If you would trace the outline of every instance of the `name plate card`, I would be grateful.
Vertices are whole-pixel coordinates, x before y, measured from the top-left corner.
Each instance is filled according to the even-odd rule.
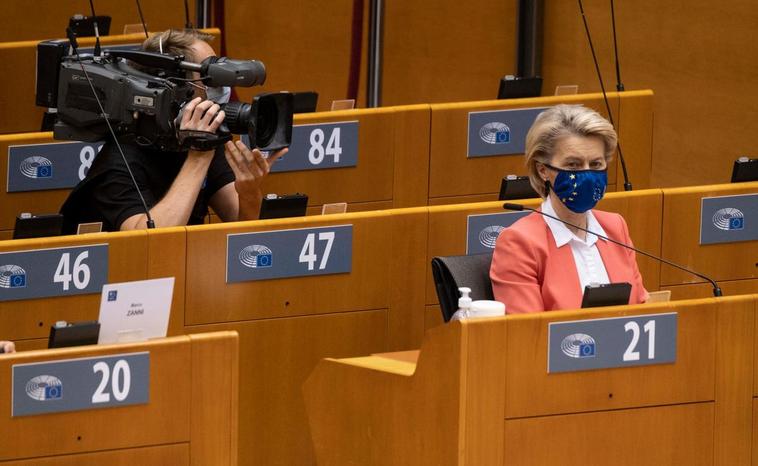
[[[469,215],[467,219],[467,230],[466,253],[467,255],[477,254],[492,253],[495,248],[497,239],[501,231],[510,226],[518,220],[531,212],[521,212],[506,212],[490,214]]]
[[[108,261],[109,257],[107,244],[92,245],[0,253],[0,302],[5,301],[85,294],[99,293],[108,280]]]
[[[677,313],[656,314],[549,323],[547,373],[558,373],[600,369],[627,367],[672,363],[676,362],[677,334]]]
[[[700,245],[737,242],[758,240],[758,194],[746,194],[740,195],[702,198],[701,205]]]
[[[508,155],[524,154],[526,134],[534,122],[538,114],[544,111],[547,107],[517,109],[473,112],[468,113],[468,133],[467,158]]]
[[[149,402],[150,371],[150,356],[148,352],[141,352],[106,356],[12,365],[12,417],[86,410],[128,405],[145,404]]]
[[[235,234],[227,235],[227,252],[226,283],[234,283],[247,281],[331,274],[350,273],[352,264],[353,225],[324,227]]]
[[[288,153],[279,159],[271,168],[272,173],[338,168],[358,166],[358,144],[359,124],[358,120],[332,123],[322,123],[293,126],[292,140]],[[249,147],[249,138],[244,134],[241,139]]]
[[[8,146],[8,157],[7,192],[18,192],[73,188],[85,177],[95,158],[103,146],[102,142],[87,143],[83,142],[55,142],[55,143],[21,145]]]

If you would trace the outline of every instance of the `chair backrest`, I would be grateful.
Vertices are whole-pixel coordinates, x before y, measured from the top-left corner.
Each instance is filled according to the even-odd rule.
[[[491,253],[483,254],[437,257],[432,258],[432,272],[444,322],[448,322],[457,309],[459,295],[458,287],[467,287],[472,290],[470,295],[473,300],[494,300],[489,273],[492,257]]]

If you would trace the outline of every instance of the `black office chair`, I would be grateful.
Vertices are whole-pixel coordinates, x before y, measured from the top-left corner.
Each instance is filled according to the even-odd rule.
[[[436,257],[432,258],[432,271],[443,318],[445,322],[449,321],[458,308],[458,300],[460,296],[458,287],[469,287],[472,291],[470,295],[473,300],[494,300],[489,274],[492,257],[491,253],[483,254],[456,256]]]

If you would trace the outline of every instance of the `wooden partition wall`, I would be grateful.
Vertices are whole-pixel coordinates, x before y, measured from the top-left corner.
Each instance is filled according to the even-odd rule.
[[[565,103],[583,104],[602,111],[599,94],[586,95],[432,105],[415,105],[295,115],[295,125],[312,125],[340,122],[358,122],[357,166],[272,173],[265,181],[263,190],[268,193],[289,194],[298,192],[309,194],[309,214],[319,214],[324,203],[347,202],[349,212],[368,210],[495,200],[500,187],[501,178],[508,174],[525,174],[523,154],[472,158],[466,158],[467,116],[470,111],[542,107]],[[649,184],[653,95],[651,91],[635,91],[618,96],[611,94],[614,107],[620,111],[619,129],[630,174],[635,189],[641,189]],[[57,189],[41,191],[11,192],[4,188],[0,193],[0,238],[9,238],[17,215],[23,211],[37,214],[58,212],[70,189]],[[52,132],[0,135],[0,154],[9,154],[11,146],[53,143]],[[619,165],[614,162],[610,168],[610,190],[622,190],[623,179]],[[9,155],[0,157],[0,173],[7,177],[18,172],[19,166],[10,166]],[[81,154],[72,154],[70,163],[81,173],[83,162]],[[61,168],[54,165],[52,181]],[[306,157],[300,151],[297,157]]]
[[[181,334],[183,326],[185,279],[185,260],[184,256],[186,236],[184,228],[167,228],[158,230],[111,233],[102,233],[52,238],[0,241],[0,253],[98,245],[108,245],[108,262],[107,283],[114,283],[164,277],[175,277],[171,317],[169,324],[169,335]],[[20,350],[46,347],[50,326],[61,319],[71,322],[98,319],[100,300],[100,290],[93,290],[91,294],[84,294],[0,302],[0,327],[3,333],[2,339],[21,340],[18,345]],[[54,284],[53,269],[46,278]],[[30,268],[27,272],[30,276],[36,272]],[[74,259],[69,259],[69,265],[73,264]]]
[[[4,64],[5,69],[14,71],[2,73],[0,77],[0,87],[3,93],[3,104],[0,108],[0,134],[32,132],[41,129],[42,116],[45,109],[35,105],[36,82],[34,78],[36,71],[36,50],[38,42],[47,38],[41,37],[36,40],[0,43],[0,63]],[[129,44],[141,44],[145,39],[144,34],[129,34],[108,36],[101,39],[102,47]],[[95,42],[94,38],[80,38],[79,47],[94,47]],[[216,37],[220,37],[220,31],[216,29],[203,30],[212,34]],[[220,47],[218,39],[213,46]],[[64,34],[59,34],[51,37],[59,37]]]
[[[241,464],[301,463],[311,461],[313,454],[299,387],[318,361],[325,357],[347,357],[378,352],[418,348],[426,331],[441,322],[428,264],[432,256],[466,253],[467,216],[501,212],[501,203],[485,203],[437,206],[164,229],[146,232],[106,233],[46,239],[0,242],[0,252],[99,244],[109,244],[109,282],[173,276],[177,277],[170,327],[171,334],[233,329],[240,334],[240,433],[242,439],[259,439],[239,443]],[[671,216],[665,206],[676,208],[674,200],[681,189],[609,193],[598,208],[623,214],[637,247],[666,256],[697,269],[713,247],[719,256],[737,264],[730,269],[711,266],[728,297],[741,292],[757,293],[755,273],[748,269],[745,261],[755,260],[756,240],[713,246],[697,245],[698,228],[683,221],[681,216]],[[353,225],[350,273],[246,281],[227,284],[227,235],[335,226]],[[96,319],[100,295],[94,294],[7,302],[0,304],[0,328],[8,329],[3,338],[15,339],[22,350],[43,347],[50,324],[57,320]],[[740,185],[710,186],[685,191],[689,203],[678,208],[697,218],[699,198],[757,191],[758,183]],[[685,276],[671,276],[662,288],[674,290],[674,299],[683,299],[709,289]],[[647,289],[657,291],[668,271],[652,260],[637,256]],[[688,257],[666,252],[666,244],[673,239],[687,247]],[[525,200],[524,205],[536,206],[537,200]],[[297,255],[302,245],[292,246]]]
[[[561,103],[584,105],[608,117],[602,94],[584,94],[581,95],[493,101],[432,104],[432,125],[430,155],[429,198],[430,205],[496,200],[502,177],[508,174],[527,175],[523,153],[505,156],[467,158],[468,134],[467,129],[469,112],[547,107]],[[612,93],[608,95],[612,111],[616,119],[619,136],[633,188],[638,189],[650,188],[650,177],[653,115],[652,111],[653,91],[637,91],[626,93]],[[617,155],[609,167],[609,191],[623,190],[623,175]]]
[[[640,465],[750,465],[753,427],[756,320],[756,295],[574,311],[562,311],[489,319],[475,319],[438,327],[428,332],[420,351],[321,361],[303,386],[318,465],[526,465],[561,464],[568,458],[581,458],[589,464]],[[548,323],[664,313],[677,312],[676,358],[674,363],[551,374],[547,373]]]
[[[216,332],[154,340],[146,342],[22,352],[0,356],[0,399],[0,429],[3,433],[3,440],[0,444],[0,464],[10,466],[58,466],[134,465],[237,466],[238,336],[232,332]],[[148,402],[143,404],[18,417],[11,417],[12,366],[16,365],[88,358],[95,359],[146,351],[149,357]],[[63,396],[83,395],[70,390],[75,382],[63,380]],[[129,384],[137,385],[144,374],[133,374]]]
[[[62,2],[58,0],[34,0],[33,4],[25,0],[4,0],[3,26],[0,30],[0,42],[39,40],[65,36],[70,17],[76,14],[91,16],[89,2]],[[142,12],[149,30],[159,31],[171,28],[183,28],[185,24],[184,7],[184,0],[168,0],[161,2],[141,2]],[[110,35],[118,35],[124,33],[124,26],[128,24],[140,24],[140,18],[136,3],[122,0],[97,0],[94,4],[97,14],[111,16]],[[195,0],[188,1],[191,18],[195,16]]]

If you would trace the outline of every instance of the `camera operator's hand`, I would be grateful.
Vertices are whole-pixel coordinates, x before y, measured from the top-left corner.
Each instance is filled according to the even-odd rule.
[[[238,219],[254,219],[258,217],[262,197],[261,186],[264,179],[268,174],[272,165],[282,156],[287,153],[288,149],[282,149],[265,158],[258,149],[251,150],[241,141],[230,141],[225,144],[225,156],[235,175],[234,186],[238,194],[239,202]]]
[[[204,100],[200,97],[196,97],[184,107],[180,124],[180,130],[206,131],[214,134],[225,118],[225,112],[221,111],[219,105],[210,100]]]

